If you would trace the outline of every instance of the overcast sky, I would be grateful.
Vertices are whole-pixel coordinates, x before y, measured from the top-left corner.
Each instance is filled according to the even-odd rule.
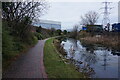
[[[75,0],[70,0],[69,2],[66,0],[67,1],[63,0],[65,1],[56,0],[56,3],[55,1],[49,2],[50,6],[49,10],[47,12],[47,14],[46,14],[39,19],[47,20],[60,21],[61,23],[62,30],[63,29],[68,29],[72,28],[75,24],[79,24],[80,20],[81,20],[80,17],[82,15],[83,15],[89,11],[92,11],[90,10],[98,12],[100,15],[100,19],[99,17],[98,23],[101,23],[102,21],[102,16],[104,15],[100,14],[104,11],[99,8],[104,7],[102,3],[101,2],[103,1],[99,2],[78,2]],[[114,7],[110,12],[111,12],[110,17],[111,23],[119,22],[118,21],[118,6],[117,2],[114,2],[109,6]],[[71,1],[73,2],[70,2]]]

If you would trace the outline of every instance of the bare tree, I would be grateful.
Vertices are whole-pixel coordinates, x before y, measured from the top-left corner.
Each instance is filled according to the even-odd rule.
[[[74,25],[73,30],[73,32],[78,32],[78,25]]]
[[[83,25],[94,25],[97,21],[99,17],[98,13],[94,11],[90,11],[83,16],[81,16],[81,22],[79,22]]]
[[[43,14],[43,13],[47,8],[47,2],[43,0],[39,0],[38,2],[26,2],[28,1],[22,2],[3,2],[2,5],[2,17],[7,20],[11,21],[15,21],[14,20],[18,22],[19,21],[20,21],[25,17],[27,16],[28,17],[32,19],[32,20],[35,19],[39,19],[37,18]]]
[[[37,2],[36,2],[33,0],[29,1],[17,2],[17,0],[14,0],[14,2],[2,2],[2,18],[7,21],[9,26],[11,30],[14,34],[17,34],[22,37],[22,35],[23,37],[25,33],[27,34],[26,32],[30,31],[30,29],[29,25],[34,21],[37,19],[38,20],[40,16],[44,14],[44,13],[47,9],[49,6],[48,6],[46,1],[44,0],[40,0]]]
[[[70,36],[73,38],[77,38],[78,34],[78,25],[75,25],[73,28],[73,29]]]

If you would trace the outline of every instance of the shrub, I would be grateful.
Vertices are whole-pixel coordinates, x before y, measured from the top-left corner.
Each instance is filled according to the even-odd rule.
[[[36,36],[38,40],[40,40],[44,38],[41,33],[36,32],[35,35]]]
[[[2,39],[2,51],[3,59],[6,59],[11,58],[10,54],[12,53],[13,47],[13,41],[12,36],[9,35],[9,31],[5,31],[5,28],[3,26]]]
[[[18,36],[11,34],[11,31],[8,26],[4,21],[2,27],[3,28],[2,31],[2,52],[3,66],[4,69],[8,67],[11,62],[11,60],[15,58],[20,53],[27,50],[29,47],[30,46],[32,46],[36,44],[38,40],[36,36],[31,32],[29,30],[29,33],[25,33],[24,38],[22,38]]]
[[[80,39],[81,38],[85,37],[90,36],[90,33],[89,33],[85,31],[80,31],[79,34]]]
[[[36,44],[38,41],[37,37],[35,36],[33,36],[33,40],[32,45]]]

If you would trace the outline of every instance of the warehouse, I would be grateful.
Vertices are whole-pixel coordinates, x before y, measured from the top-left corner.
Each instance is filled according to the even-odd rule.
[[[37,25],[37,26],[41,26],[43,28],[49,29],[53,28],[57,30],[57,29],[61,29],[61,22],[48,20],[40,20],[38,24]]]

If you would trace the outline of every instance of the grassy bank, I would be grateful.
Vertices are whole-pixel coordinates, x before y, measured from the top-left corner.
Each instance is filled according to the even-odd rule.
[[[53,44],[53,39],[50,39],[46,41],[44,49],[44,63],[47,75],[48,75],[48,78],[83,78],[83,74],[77,71],[73,65],[69,64],[65,64],[63,60],[62,62],[62,60],[59,56],[59,54],[56,50],[56,49]]]

